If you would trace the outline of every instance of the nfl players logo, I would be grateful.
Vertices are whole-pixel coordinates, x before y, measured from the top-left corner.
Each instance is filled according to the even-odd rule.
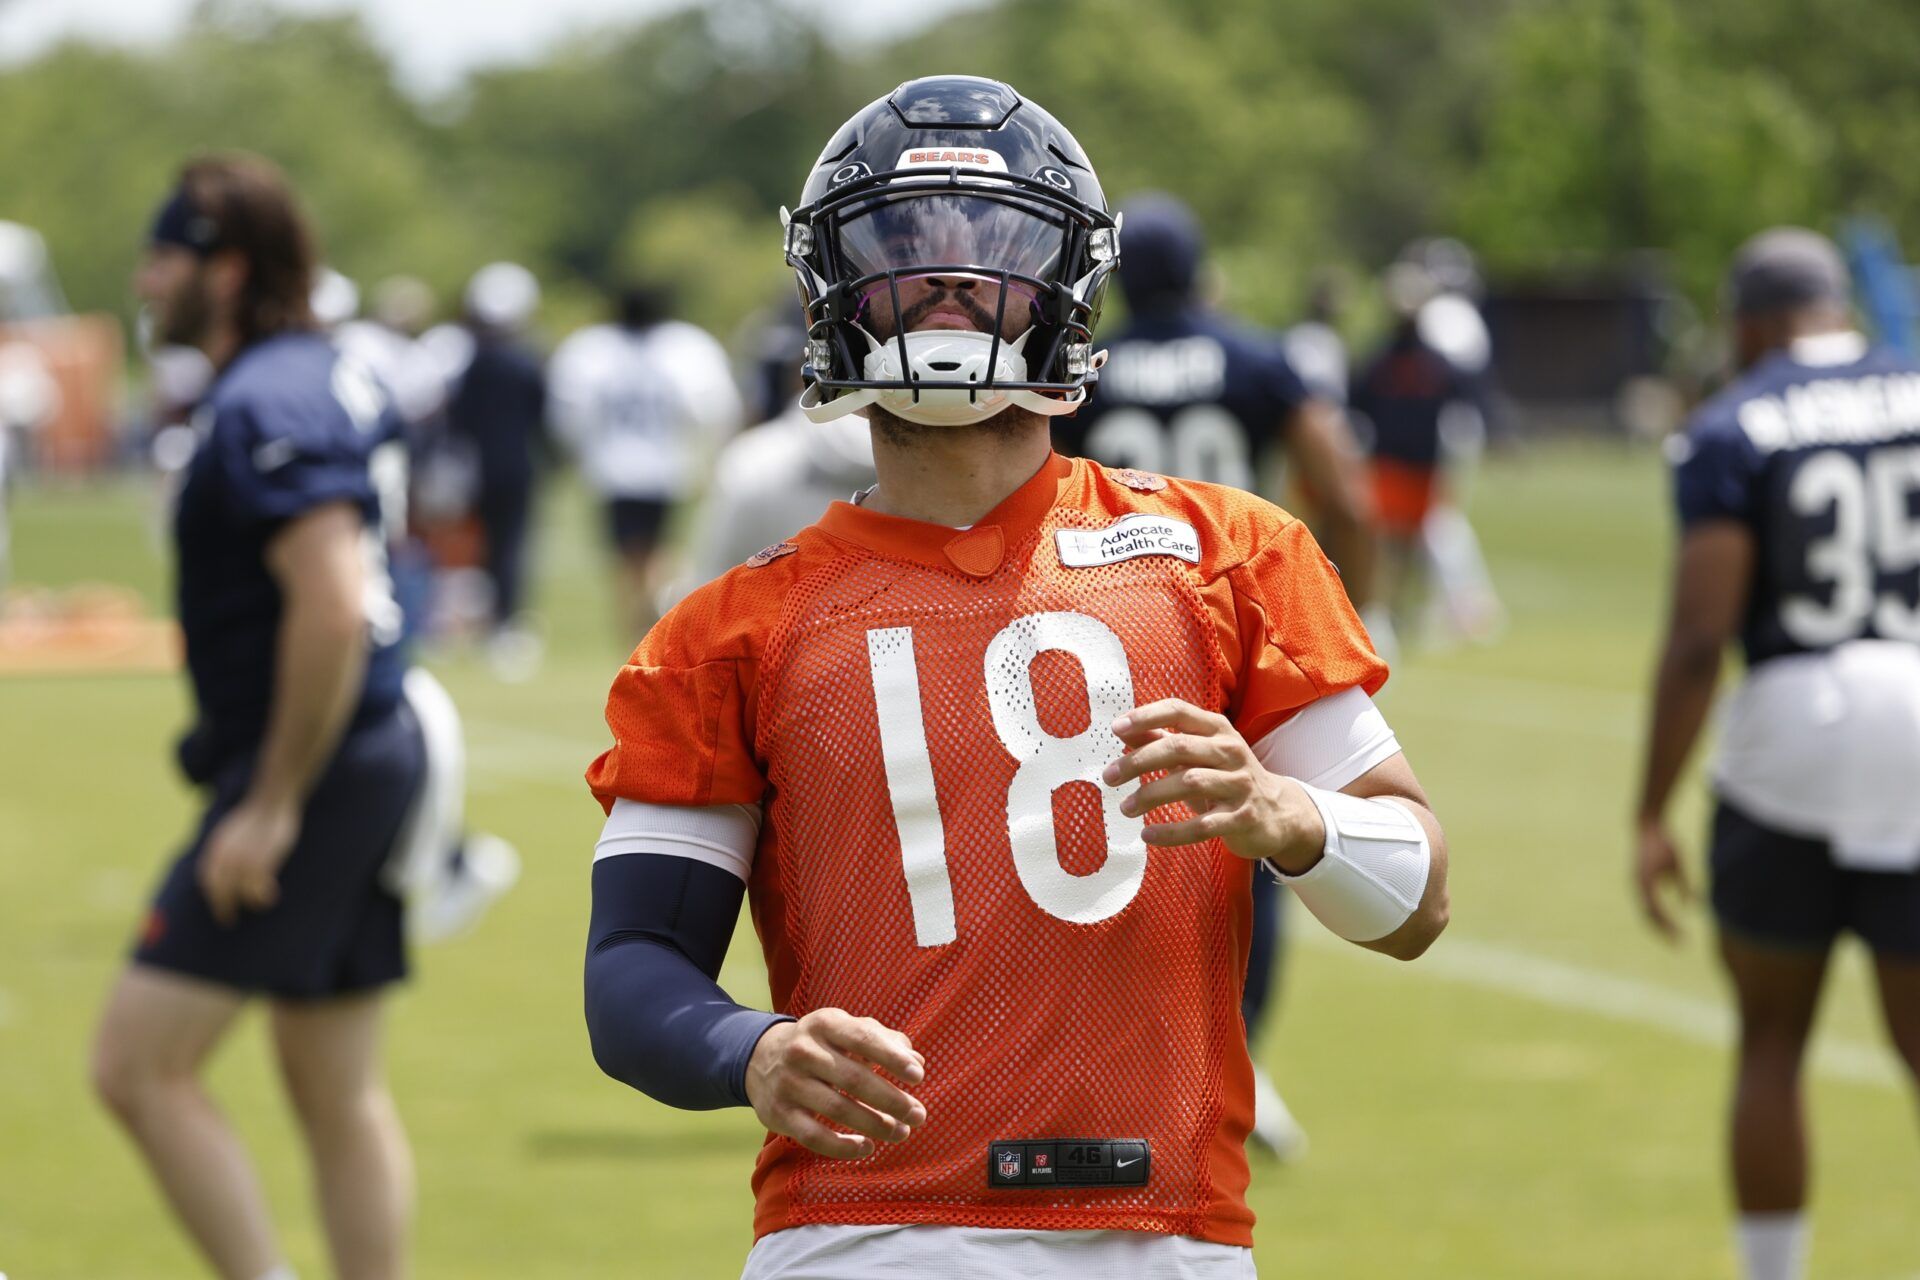
[[[1035,1152],[1033,1159],[1033,1167],[1036,1171],[1050,1169],[1050,1153],[1046,1151]]]
[[[1021,1151],[1017,1148],[1008,1148],[997,1151],[997,1166],[999,1176],[1003,1179],[1010,1180],[1018,1178],[1021,1173]]]

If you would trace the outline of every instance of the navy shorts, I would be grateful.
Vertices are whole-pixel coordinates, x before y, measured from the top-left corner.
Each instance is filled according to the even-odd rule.
[[[609,537],[617,550],[628,553],[648,551],[658,542],[672,504],[665,499],[612,498],[607,501],[607,521]]]
[[[1792,949],[1826,949],[1842,931],[1851,931],[1877,954],[1920,958],[1920,871],[1895,873],[1852,870],[1835,865],[1825,840],[1795,836],[1766,827],[1721,799],[1715,811],[1711,852],[1712,906],[1723,930],[1738,938]]]
[[[220,770],[213,781],[211,799],[191,845],[173,864],[159,887],[134,957],[138,963],[201,978],[240,991],[296,999],[333,997],[374,989],[403,979],[407,973],[403,904],[381,883],[381,874],[425,776],[425,745],[413,712],[403,703],[392,713],[348,732],[307,802],[297,842],[280,872],[280,899],[267,911],[243,910],[230,928],[215,921],[197,879],[198,862],[210,831],[243,797],[252,773],[250,757]]]

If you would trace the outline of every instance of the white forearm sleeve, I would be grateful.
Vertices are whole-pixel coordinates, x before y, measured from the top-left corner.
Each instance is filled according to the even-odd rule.
[[[1361,798],[1301,784],[1322,816],[1327,835],[1322,858],[1303,874],[1293,877],[1273,868],[1281,881],[1291,887],[1304,905],[1333,933],[1353,942],[1370,942],[1391,934],[1415,912],[1423,896],[1431,864],[1431,848],[1424,827],[1408,808],[1390,799]]]

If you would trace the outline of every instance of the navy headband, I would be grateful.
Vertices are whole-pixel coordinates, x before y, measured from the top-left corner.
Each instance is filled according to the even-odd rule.
[[[212,218],[198,211],[193,205],[184,189],[177,189],[156,213],[149,236],[152,245],[170,245],[186,249],[201,257],[207,256],[220,247],[219,228]]]

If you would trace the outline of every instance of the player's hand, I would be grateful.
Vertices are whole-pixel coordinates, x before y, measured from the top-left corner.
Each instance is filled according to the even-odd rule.
[[[1678,941],[1682,935],[1677,921],[1665,899],[1662,886],[1667,886],[1675,900],[1682,905],[1690,904],[1695,896],[1677,849],[1663,821],[1657,817],[1642,817],[1638,823],[1634,875],[1642,909],[1655,929],[1670,941]]]
[[[215,919],[224,926],[235,924],[242,909],[265,910],[278,901],[278,873],[298,837],[301,813],[296,805],[247,798],[229,812],[213,827],[199,860],[198,879]]]
[[[786,1136],[819,1156],[853,1160],[873,1154],[875,1142],[901,1143],[927,1118],[925,1106],[886,1077],[913,1085],[925,1078],[925,1063],[906,1035],[869,1018],[857,1017],[837,1008],[813,1010],[796,1022],[777,1024],[762,1035],[749,1060],[745,1088],[756,1114],[770,1131]]]
[[[1114,722],[1113,732],[1131,749],[1103,772],[1105,784],[1117,787],[1151,773],[1166,774],[1143,784],[1121,802],[1122,811],[1132,817],[1175,803],[1185,803],[1195,815],[1185,821],[1146,824],[1142,835],[1148,845],[1179,846],[1219,838],[1232,853],[1250,860],[1271,859],[1289,874],[1300,874],[1317,862],[1327,836],[1318,810],[1295,780],[1269,772],[1226,718],[1175,698],[1134,709]]]

